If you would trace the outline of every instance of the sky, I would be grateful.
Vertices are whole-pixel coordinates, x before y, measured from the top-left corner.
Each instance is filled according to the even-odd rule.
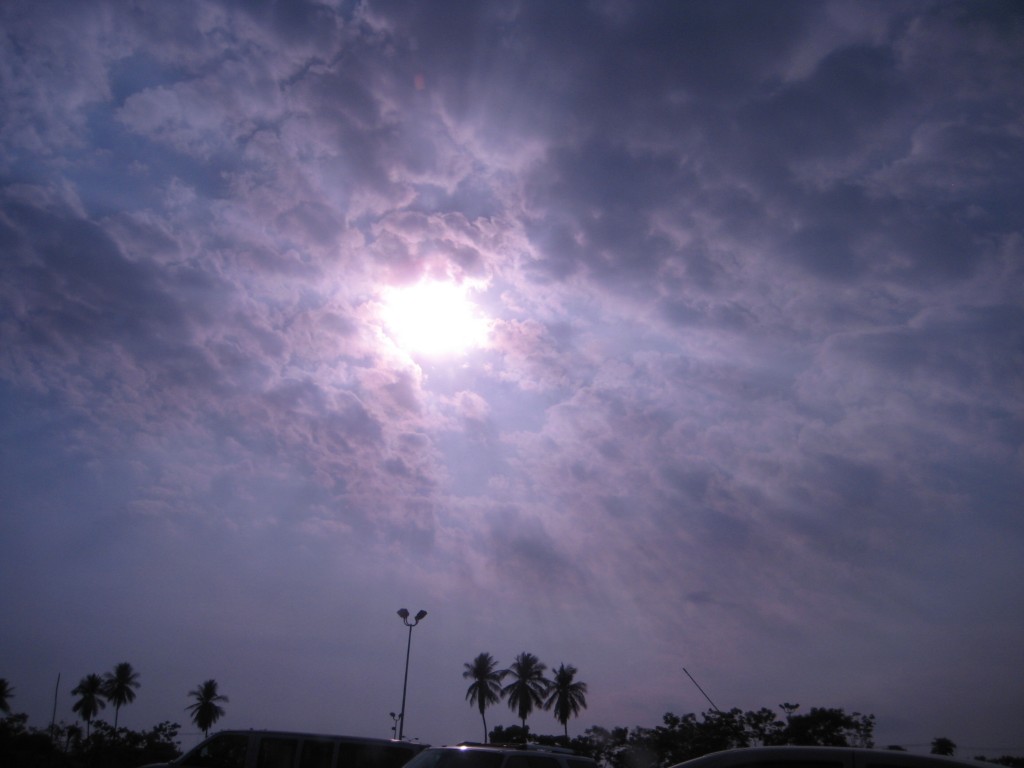
[[[1019,2],[626,2],[144,2],[7,0],[0,10],[0,667],[30,725],[48,727],[57,692],[57,719],[74,722],[72,686],[128,660],[142,685],[118,722],[136,730],[175,720],[191,745],[187,692],[213,677],[230,700],[218,727],[290,729],[388,737],[401,700],[408,635],[396,610],[429,611],[412,633],[404,735],[433,745],[483,737],[479,714],[467,701],[463,664],[488,651],[505,667],[526,650],[551,667],[571,663],[588,687],[587,708],[569,728],[657,726],[663,716],[709,709],[684,667],[720,708],[833,707],[876,715],[876,743],[925,750],[935,737],[951,737],[962,755],[1024,753],[1024,12]],[[552,713],[536,712],[527,721],[535,733],[560,733]],[[489,727],[519,722],[504,703],[487,711]]]

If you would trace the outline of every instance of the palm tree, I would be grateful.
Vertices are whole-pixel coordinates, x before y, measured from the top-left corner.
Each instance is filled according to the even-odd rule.
[[[525,731],[526,719],[535,707],[540,707],[550,682],[543,675],[547,668],[534,654],[523,652],[517,656],[509,669],[505,670],[505,674],[513,677],[514,681],[502,689],[502,696],[507,698],[509,708],[517,712]]]
[[[103,698],[103,681],[98,674],[89,674],[81,680],[76,688],[71,691],[72,695],[79,697],[72,709],[86,722],[87,728],[86,735],[88,739],[91,726],[91,721],[100,710],[105,707],[106,703]]]
[[[115,719],[114,728],[117,729],[119,710],[122,706],[133,701],[135,697],[135,689],[139,688],[138,673],[134,671],[130,663],[123,662],[116,665],[112,673],[107,673],[104,678],[103,691],[104,697],[115,706]]]
[[[219,694],[217,688],[218,684],[213,678],[204,682],[194,690],[190,691],[188,695],[197,701],[185,708],[191,713],[193,722],[204,732],[204,737],[208,735],[208,731],[226,711],[217,702],[229,702],[228,697]]]
[[[489,705],[499,702],[502,694],[500,683],[507,670],[496,670],[497,662],[489,653],[479,653],[471,663],[465,663],[463,677],[473,681],[467,690],[466,697],[471,705],[476,704],[482,717],[484,732],[484,743],[487,743],[487,735],[488,731],[486,723],[485,710]]]
[[[0,711],[6,714],[10,714],[11,710],[10,708],[9,699],[13,697],[14,690],[6,679],[0,677]]]
[[[555,717],[564,726],[566,739],[568,739],[567,723],[570,717],[578,716],[581,709],[585,709],[587,705],[585,695],[587,691],[586,683],[573,681],[578,670],[574,666],[561,664],[556,672],[553,680],[548,690],[548,697],[543,706],[546,711],[554,708]]]

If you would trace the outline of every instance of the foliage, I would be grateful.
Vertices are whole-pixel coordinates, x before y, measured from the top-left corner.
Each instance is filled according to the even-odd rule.
[[[84,740],[79,747],[79,754],[87,765],[101,765],[105,768],[130,768],[155,762],[165,762],[173,759],[180,754],[176,740],[180,726],[176,723],[164,722],[145,732],[135,732],[125,728],[116,728],[101,720],[96,722],[94,730],[90,737]]]
[[[83,738],[81,728],[76,725],[57,724],[45,731],[27,727],[27,715],[15,714],[0,720],[0,765],[22,768],[89,768],[94,765],[109,768],[130,768],[154,762],[166,762],[177,757],[180,753],[176,737],[180,726],[174,723],[164,722],[147,731],[136,732],[123,728],[114,728],[102,720],[96,721],[91,734]]]
[[[951,756],[955,755],[956,749],[956,744],[950,739],[942,737],[938,737],[933,740],[931,744],[931,754],[946,756]]]
[[[537,739],[531,739],[528,726],[513,725],[509,726],[504,726],[498,725],[490,733],[489,741],[493,744],[522,744],[532,740],[533,742]]]
[[[512,665],[506,671],[506,675],[511,676],[514,680],[502,689],[502,694],[507,700],[510,709],[516,711],[525,729],[527,716],[535,709],[542,706],[544,697],[550,682],[544,675],[547,668],[533,653],[524,652],[517,655]]]
[[[117,727],[119,711],[124,704],[131,703],[135,698],[135,689],[139,689],[138,673],[134,671],[130,663],[122,662],[115,666],[114,671],[106,674],[103,681],[102,694],[115,707],[115,716],[114,727]]]
[[[6,679],[0,677],[0,711],[9,715],[11,711],[9,701],[13,696],[14,689],[10,685]]]
[[[185,709],[190,712],[194,724],[204,732],[204,736],[208,734],[209,730],[226,711],[218,703],[229,701],[228,697],[218,693],[218,685],[215,679],[209,679],[188,694],[196,701]]]
[[[103,698],[103,680],[96,674],[89,674],[83,678],[72,691],[72,695],[79,697],[72,708],[86,723],[86,731],[88,736],[92,720],[106,704]]]
[[[474,658],[473,662],[464,664],[463,678],[473,680],[467,690],[466,699],[477,705],[483,722],[485,743],[487,738],[487,727],[485,713],[486,708],[490,705],[500,701],[502,691],[500,683],[505,675],[505,670],[497,670],[498,662],[488,653],[480,653]]]
[[[830,746],[873,747],[874,715],[862,715],[856,711],[849,715],[841,709],[831,708],[812,708],[806,715],[790,715],[783,733],[784,744]]]
[[[547,698],[543,705],[546,710],[554,709],[555,717],[565,730],[565,737],[568,738],[568,720],[574,716],[578,716],[579,712],[587,706],[585,695],[587,691],[586,683],[573,681],[578,670],[574,666],[561,664],[547,690]]]
[[[857,713],[848,714],[841,709],[813,708],[806,714],[797,714],[800,705],[787,704],[780,707],[786,718],[785,722],[768,708],[745,712],[737,708],[728,711],[710,710],[698,715],[665,713],[662,724],[652,729],[640,728],[588,728],[582,736],[569,740],[566,736],[550,737],[537,735],[531,737],[534,742],[568,745],[579,753],[590,756],[605,768],[663,768],[716,751],[749,746],[785,744],[871,746],[875,718]],[[495,739],[500,729],[494,729]]]

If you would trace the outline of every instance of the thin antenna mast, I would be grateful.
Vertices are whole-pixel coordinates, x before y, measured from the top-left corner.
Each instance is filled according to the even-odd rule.
[[[721,713],[721,711],[710,698],[693,677],[684,667],[683,670],[685,674],[686,674],[697,688],[708,701],[711,705],[713,709],[717,712]]]
[[[54,695],[54,703],[50,729],[51,735],[51,739],[55,738],[55,725],[57,706],[57,701],[61,674],[59,672],[58,675]]]

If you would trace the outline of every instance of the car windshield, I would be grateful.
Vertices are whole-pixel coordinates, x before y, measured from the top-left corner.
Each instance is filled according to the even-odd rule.
[[[429,749],[420,753],[406,764],[405,768],[500,768],[503,758],[502,753],[479,750],[457,749]]]

